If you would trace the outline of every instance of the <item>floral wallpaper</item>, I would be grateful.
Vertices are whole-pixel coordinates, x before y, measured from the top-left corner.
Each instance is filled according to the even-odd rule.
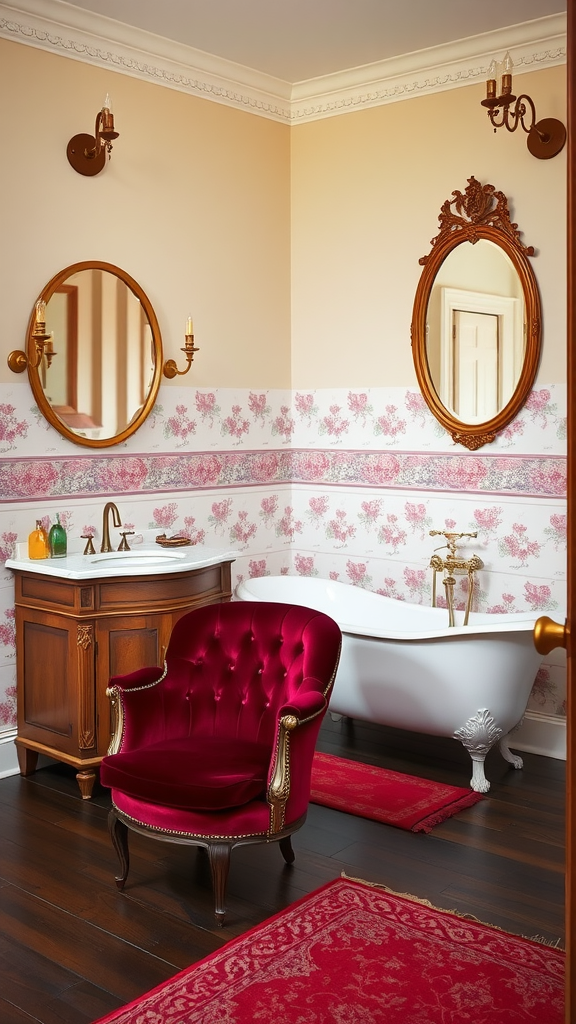
[[[59,436],[35,409],[27,382],[0,386],[0,563],[12,555],[16,541],[25,541],[38,517],[49,526],[58,511],[72,546],[83,547],[82,535],[100,536],[103,502],[112,496],[119,506],[125,529],[184,532],[197,542],[236,548],[235,583],[247,576],[284,573],[330,577],[413,603],[430,603],[433,589],[429,559],[443,539],[429,536],[432,529],[477,533],[464,547],[482,558],[474,595],[474,609],[489,612],[529,611],[562,617],[565,601],[566,518],[565,387],[558,385],[536,387],[518,418],[491,444],[474,453],[456,445],[431,416],[417,390],[404,388],[340,389],[265,392],[164,387],[152,414],[135,436],[113,449],[91,450],[75,446]],[[0,731],[15,727],[15,640],[13,579],[10,570],[0,569]],[[561,652],[553,652],[539,673],[530,700],[531,710],[556,717],[565,715],[565,675]],[[464,586],[457,587],[458,604],[466,601]]]

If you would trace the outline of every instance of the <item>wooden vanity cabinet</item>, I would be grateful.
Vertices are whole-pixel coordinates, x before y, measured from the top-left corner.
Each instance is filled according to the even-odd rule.
[[[110,677],[127,673],[146,666],[162,665],[173,626],[181,616],[199,606],[231,600],[231,561],[175,573],[81,580],[71,580],[15,569],[17,666],[17,748],[21,775],[34,773],[39,753],[74,766],[83,798],[90,798],[98,766],[109,745],[111,728],[109,701],[105,693]]]

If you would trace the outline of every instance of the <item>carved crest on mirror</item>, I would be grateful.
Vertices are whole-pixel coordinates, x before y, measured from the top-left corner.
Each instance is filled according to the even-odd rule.
[[[523,244],[517,224],[511,221],[506,195],[490,184],[482,185],[472,176],[464,192],[455,189],[441,207],[438,233],[431,241],[431,251],[418,261],[424,268],[416,291],[411,329],[414,364],[421,392],[431,412],[456,441],[473,451],[490,442],[512,421],[522,407],[535,381],[540,356],[541,320],[539,291],[529,257],[534,256],[534,247]]]

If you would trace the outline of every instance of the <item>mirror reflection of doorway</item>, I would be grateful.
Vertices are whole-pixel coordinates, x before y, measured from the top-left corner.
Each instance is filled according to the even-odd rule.
[[[441,293],[439,327],[435,344],[433,331],[429,333],[428,347],[430,372],[442,404],[461,421],[472,424],[485,422],[493,418],[509,401],[517,385],[523,363],[525,347],[525,328],[523,320],[523,304],[516,298],[443,286]],[[437,345],[437,357],[433,355]]]
[[[495,416],[499,409],[500,372],[500,349],[498,317],[493,314],[454,310],[452,326],[452,407],[455,414],[465,422],[482,422]]]

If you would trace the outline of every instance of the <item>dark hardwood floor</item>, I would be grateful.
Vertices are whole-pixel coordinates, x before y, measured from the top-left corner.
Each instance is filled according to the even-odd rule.
[[[25,779],[15,776],[0,781],[0,1024],[86,1024],[134,998],[343,872],[430,900],[436,906],[466,914],[520,935],[539,936],[551,943],[563,940],[564,762],[526,754],[524,770],[516,772],[492,750],[486,768],[493,785],[487,798],[426,834],[414,834],[311,804],[306,826],[294,836],[295,865],[286,866],[276,845],[240,848],[233,853],[228,889],[228,918],[223,930],[214,926],[208,862],[204,853],[131,835],[131,870],[124,893],[117,892],[113,876],[118,864],[107,831],[108,792],[97,788],[92,801],[81,801],[73,771],[62,765],[50,766]],[[469,784],[470,758],[457,742],[409,734],[359,722],[334,722],[326,718],[317,748],[328,752],[457,785]]]

